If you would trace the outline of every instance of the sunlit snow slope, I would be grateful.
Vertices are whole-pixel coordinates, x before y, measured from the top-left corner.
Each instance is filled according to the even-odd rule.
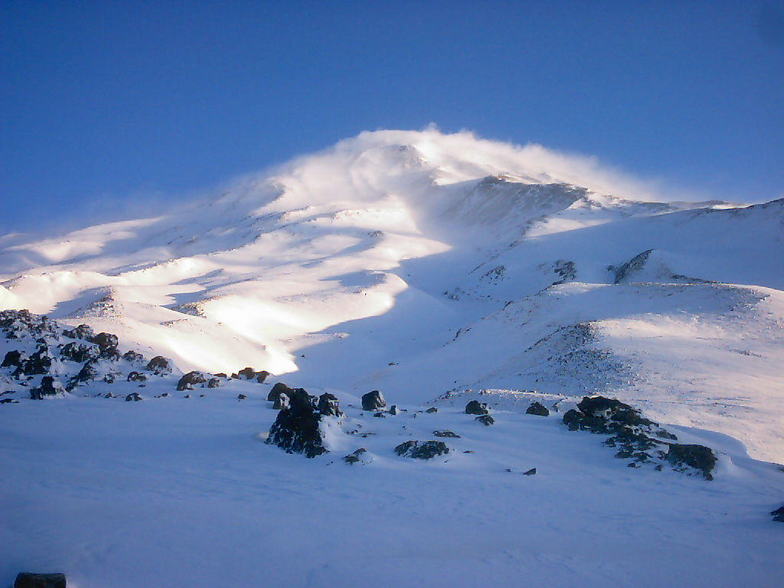
[[[643,189],[630,180],[602,170],[592,160],[558,155],[537,146],[519,147],[481,140],[467,133],[425,132],[384,131],[364,134],[261,175],[243,178],[209,199],[172,211],[153,211],[145,218],[100,225],[44,239],[21,235],[0,236],[0,308],[26,308],[74,324],[84,323],[119,334],[122,347],[170,355],[180,368],[232,372],[248,364],[275,373],[292,385],[337,387],[355,393],[379,387],[401,401],[424,401],[451,389],[482,388],[537,389],[549,393],[600,392],[632,401],[660,421],[721,431],[743,440],[754,457],[784,462],[784,200],[747,207],[721,203],[647,202]]]

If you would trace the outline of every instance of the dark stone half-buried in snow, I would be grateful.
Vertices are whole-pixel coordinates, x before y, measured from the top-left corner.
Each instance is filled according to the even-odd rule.
[[[301,453],[311,459],[328,451],[324,446],[320,426],[322,415],[316,408],[315,397],[311,396],[302,388],[292,391],[289,401],[289,406],[281,409],[275,421],[270,429],[266,443],[275,445],[290,453]]]

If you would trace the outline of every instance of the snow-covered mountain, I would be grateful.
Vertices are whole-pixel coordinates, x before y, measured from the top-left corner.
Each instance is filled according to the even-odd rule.
[[[646,187],[588,159],[431,130],[368,132],[270,171],[241,179],[199,202],[61,235],[0,237],[0,527],[0,583],[23,571],[63,571],[79,588],[158,586],[418,586],[779,586],[781,555],[784,514],[784,214],[784,200],[752,205],[654,200]]]
[[[433,129],[420,132],[384,131],[363,134],[260,175],[243,178],[212,197],[188,206],[45,238],[9,234],[0,241],[0,308],[26,308],[73,325],[84,323],[119,334],[122,346],[169,356],[182,370],[235,371],[245,365],[259,366],[300,386],[330,386],[355,393],[376,386],[405,401],[424,401],[450,390],[493,388],[535,389],[548,393],[605,392],[636,403],[661,420],[725,432],[743,440],[755,457],[784,461],[784,330],[784,200],[750,206],[716,202],[656,202],[634,199],[643,188],[584,159],[563,157],[536,146],[522,148],[478,139],[467,133],[443,134]]]

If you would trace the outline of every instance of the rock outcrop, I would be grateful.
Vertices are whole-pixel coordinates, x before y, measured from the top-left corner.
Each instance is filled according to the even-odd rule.
[[[442,455],[448,454],[450,450],[444,442],[435,440],[422,442],[413,440],[409,440],[396,446],[394,450],[398,456],[406,457],[416,459],[430,459]]]
[[[380,410],[386,407],[386,402],[382,393],[378,390],[374,390],[362,396],[362,409],[368,411]]]
[[[320,426],[322,416],[317,407],[315,397],[311,396],[303,389],[299,388],[294,390],[289,398],[289,405],[281,409],[269,432],[267,443],[276,445],[289,453],[301,453],[309,458],[313,458],[328,451],[324,446]]]

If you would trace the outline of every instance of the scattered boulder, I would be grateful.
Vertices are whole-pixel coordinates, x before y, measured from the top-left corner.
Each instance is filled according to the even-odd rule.
[[[579,410],[570,410],[563,416],[563,422],[572,430],[588,430],[595,433],[608,434],[618,433],[629,427],[638,427],[655,425],[653,421],[643,418],[638,410],[615,399],[606,398],[601,396],[585,397],[577,406]]]
[[[131,371],[127,377],[127,381],[132,382],[146,382],[147,376],[141,372],[135,371]]]
[[[525,412],[528,414],[539,416],[549,416],[549,410],[545,406],[538,402],[532,402]]]
[[[256,377],[256,371],[251,367],[245,367],[236,374],[239,376],[239,379],[244,379],[248,380],[252,379]]]
[[[132,363],[142,363],[144,360],[144,356],[140,353],[133,350],[130,350],[122,355],[122,359]]]
[[[216,388],[220,387],[221,383],[221,379],[216,377],[211,377],[207,382],[207,387],[210,388]]]
[[[168,359],[162,356],[156,356],[151,359],[146,366],[146,370],[151,372],[159,376],[163,376],[171,374],[173,370],[171,363]]]
[[[439,412],[437,411],[439,410],[435,407],[431,407],[427,409],[426,408],[425,413],[432,414]]]
[[[237,399],[241,401],[247,399],[247,396],[244,394],[240,394],[242,393],[238,394]]]
[[[317,408],[322,415],[329,416],[342,416],[342,412],[339,406],[338,398],[332,394],[328,393],[323,393],[319,398]]]
[[[119,341],[117,336],[110,333],[102,332],[92,338],[92,342],[98,345],[101,350],[115,348],[117,348]]]
[[[529,476],[534,475],[536,475],[537,471],[537,469],[536,468],[532,468],[523,473],[523,475]]]
[[[489,411],[485,403],[481,403],[475,400],[470,400],[472,401],[468,402],[465,408],[465,413],[473,415],[488,415]]]
[[[205,376],[203,373],[196,371],[191,371],[181,377],[177,384],[177,391],[192,390],[194,385],[202,384],[207,381]]]
[[[389,410],[389,413],[394,416],[398,414],[398,410],[397,405],[392,405]]]
[[[320,427],[321,415],[316,408],[315,398],[310,396],[305,390],[300,388],[293,391],[288,407],[280,410],[275,421],[270,429],[267,443],[275,445],[283,449],[288,453],[303,453],[307,458],[312,458],[327,452],[327,450],[323,445]]]
[[[279,395],[284,393],[290,395],[293,391],[293,389],[288,387],[287,385],[282,382],[277,382],[272,388],[268,394],[267,399],[269,401],[276,401]]]
[[[775,510],[770,513],[773,518],[773,521],[777,522],[781,522],[784,523],[784,506],[781,507]]]
[[[79,339],[88,341],[92,341],[95,335],[93,329],[89,325],[81,324],[76,327],[72,329],[68,330],[63,330],[63,335],[70,338],[75,339]]]
[[[488,414],[484,414],[486,415],[481,415],[475,418],[475,420],[486,426],[490,426],[494,424],[495,422],[494,418],[490,415]]]
[[[213,375],[215,376],[215,377],[223,379],[227,379],[228,376],[224,373],[217,373]]]
[[[437,437],[444,438],[461,438],[460,436],[453,432],[449,430],[435,430],[437,431],[433,431],[433,435]]]
[[[26,360],[20,363],[13,375],[17,377],[21,375],[41,375],[49,373],[52,363],[52,358],[49,352],[48,344],[39,344],[36,351]]]
[[[129,394],[125,397],[125,401],[128,402],[134,401],[134,402],[143,400],[143,398],[139,393],[135,392]]]
[[[351,465],[362,461],[363,455],[367,453],[367,449],[363,448],[359,448],[350,454],[343,457],[343,460],[347,463]]]
[[[378,410],[386,407],[386,402],[382,393],[377,390],[375,390],[363,395],[361,399],[362,403],[362,409],[368,411]]]
[[[27,356],[24,352],[17,350],[13,350],[7,352],[0,367],[17,367],[22,366],[23,362],[27,360]]]
[[[429,441],[423,442],[411,440],[403,443],[395,447],[394,451],[398,456],[416,459],[428,459],[449,453],[450,449],[443,441]]]
[[[47,396],[55,396],[65,394],[65,389],[62,384],[51,376],[44,376],[41,381],[41,385],[31,390],[30,395],[31,399],[38,400],[42,399]]]
[[[36,573],[24,572],[18,574],[15,580],[13,588],[66,588],[66,576],[61,573]]]
[[[676,466],[686,465],[701,471],[707,480],[712,480],[713,477],[711,473],[715,466],[717,461],[716,456],[710,448],[701,445],[693,444],[670,444],[666,457],[667,461]]]
[[[256,381],[259,383],[264,383],[266,379],[270,374],[267,370],[263,370],[262,371],[256,372]]]
[[[63,359],[80,363],[98,358],[100,354],[100,349],[94,345],[86,343],[70,342],[62,347],[60,350],[60,355]]]
[[[69,386],[71,389],[77,385],[82,383],[86,383],[94,380],[98,375],[98,370],[96,360],[92,360],[85,363],[84,365],[75,377],[69,382]]]

